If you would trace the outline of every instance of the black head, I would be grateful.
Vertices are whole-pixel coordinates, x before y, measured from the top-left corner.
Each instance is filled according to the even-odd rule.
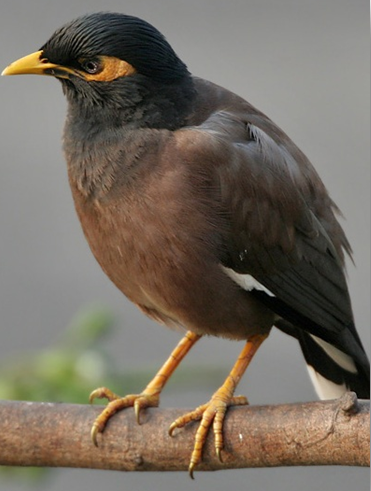
[[[162,34],[147,22],[135,17],[122,14],[101,12],[82,16],[58,29],[40,50],[13,63],[4,70],[5,75],[25,74],[29,73],[54,76],[62,82],[63,88],[69,102],[69,121],[90,120],[94,126],[99,121],[117,126],[133,123],[137,126],[176,128],[181,125],[191,110],[194,93],[193,82],[185,64],[180,60]]]
[[[147,22],[136,17],[117,13],[102,12],[84,15],[70,22],[57,30],[41,48],[44,58],[53,63],[74,68],[81,68],[79,60],[83,60],[89,71],[89,61],[93,63],[98,57],[112,57],[123,60],[129,64],[140,74],[162,83],[172,83],[187,76],[188,72],[186,66],[177,56],[163,35],[155,28]]]

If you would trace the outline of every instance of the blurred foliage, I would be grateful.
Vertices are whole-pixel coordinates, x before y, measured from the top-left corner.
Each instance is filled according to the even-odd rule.
[[[0,400],[21,400],[47,402],[87,403],[90,391],[101,386],[106,386],[121,395],[124,387],[126,393],[136,393],[144,388],[159,367],[148,367],[143,370],[132,372],[123,372],[105,350],[104,340],[113,335],[115,320],[112,314],[108,309],[96,306],[91,306],[75,316],[70,324],[64,331],[56,345],[43,350],[31,353],[26,353],[3,360],[0,366]],[[213,369],[196,366],[175,373],[172,379],[175,383],[171,384],[172,389],[180,390],[191,388],[196,380],[198,387],[209,385],[218,376],[223,379],[221,367]],[[41,468],[24,468],[0,466],[0,478],[16,478],[39,487],[43,480],[52,470]],[[100,404],[107,404],[103,399]]]
[[[102,308],[92,307],[77,315],[63,333],[56,346],[40,351],[32,353],[25,353],[2,362],[0,366],[0,399],[37,401],[87,403],[89,386],[100,385],[105,379],[105,384],[110,384],[113,380],[115,370],[104,351],[102,339],[112,332],[114,318],[107,310]]]
[[[86,403],[88,398],[89,390],[102,385],[106,385],[116,389],[119,385],[117,371],[104,350],[103,339],[113,333],[114,319],[111,313],[105,308],[95,306],[86,309],[77,315],[63,333],[56,345],[41,351],[30,353],[25,353],[3,360],[0,366],[0,399],[9,400],[45,401],[54,402]],[[52,471],[42,468],[24,468],[0,466],[0,479],[7,478],[17,478],[37,486]]]

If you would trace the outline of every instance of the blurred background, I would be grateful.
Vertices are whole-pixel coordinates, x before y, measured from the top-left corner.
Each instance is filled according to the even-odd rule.
[[[369,40],[369,14],[364,0],[186,0],[58,0],[13,0],[0,8],[0,69],[16,59],[38,49],[58,27],[80,14],[101,10],[119,11],[141,17],[152,23],[165,35],[191,72],[235,91],[263,111],[285,130],[311,160],[346,218],[342,223],[353,248],[356,267],[348,260],[349,283],[358,331],[368,350],[370,339],[370,291]],[[84,402],[99,379],[106,385],[119,374],[123,375],[120,393],[140,391],[178,342],[180,334],[163,328],[148,320],[117,291],[96,264],[85,241],[73,208],[61,146],[61,137],[66,107],[59,83],[50,77],[4,77],[0,82],[0,392],[1,376],[9,397],[28,398],[27,379],[31,367],[41,377],[36,392],[41,397]],[[54,491],[95,489],[186,490],[236,489],[290,491],[369,489],[368,469],[324,467],[312,468],[253,469],[196,474],[196,482],[191,482],[186,473],[136,474],[101,471],[61,469],[51,472],[40,482],[26,474],[12,478],[0,473],[0,491],[24,491],[36,488]],[[273,404],[316,399],[297,342],[275,330],[260,351],[239,387],[238,393],[247,394],[252,404]],[[206,401],[223,380],[242,348],[242,344],[216,339],[204,339],[192,351],[178,370],[186,375],[171,380],[162,397],[162,406],[192,407]],[[44,390],[61,363],[69,365],[59,395]],[[75,325],[79,334],[79,348],[84,357],[76,372],[76,359],[63,359],[74,339],[70,329]],[[23,392],[12,390],[17,383],[23,385]]]

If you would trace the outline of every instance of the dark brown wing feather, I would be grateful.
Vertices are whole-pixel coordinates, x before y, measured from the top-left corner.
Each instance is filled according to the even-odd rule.
[[[274,297],[257,291],[261,300],[278,314],[294,325],[323,339],[357,359],[363,366],[368,367],[368,361],[354,326],[352,310],[344,270],[344,251],[351,255],[350,246],[335,215],[340,212],[329,196],[327,190],[310,162],[288,137],[272,121],[246,102],[221,88],[199,81],[199,92],[207,92],[211,107],[205,106],[205,112],[210,111],[195,131],[204,133],[205,160],[212,161],[216,185],[219,189],[221,205],[228,222],[221,263],[238,273],[251,275],[272,292]]]

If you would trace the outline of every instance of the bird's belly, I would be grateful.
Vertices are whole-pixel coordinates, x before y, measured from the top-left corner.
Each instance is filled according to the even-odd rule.
[[[204,255],[205,243],[197,241],[185,224],[181,235],[174,236],[173,228],[169,222],[156,224],[147,215],[127,214],[121,209],[119,213],[117,209],[102,209],[98,204],[83,208],[76,206],[85,235],[95,257],[105,273],[123,293],[149,316],[167,325],[179,325],[198,333],[245,340],[250,335],[268,331],[273,323],[273,314],[254,299],[249,293],[242,290],[224,273],[217,260],[210,255]]]

